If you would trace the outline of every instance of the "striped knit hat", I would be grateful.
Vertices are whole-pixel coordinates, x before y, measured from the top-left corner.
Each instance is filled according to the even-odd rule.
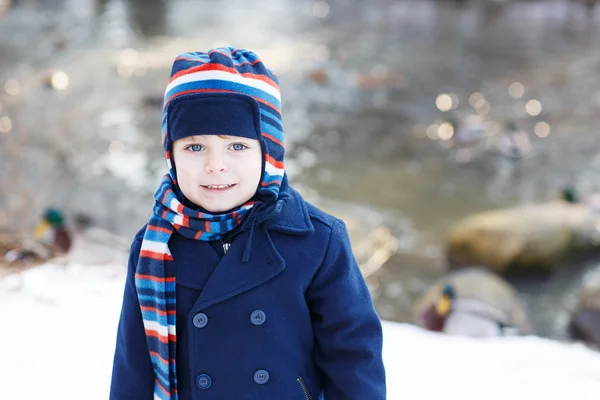
[[[135,275],[135,284],[155,377],[154,398],[162,400],[178,400],[176,358],[177,335],[176,330],[176,269],[167,266],[174,261],[168,246],[171,235],[176,231],[187,238],[205,241],[218,240],[241,224],[251,210],[256,214],[260,208],[257,203],[270,207],[278,198],[280,187],[285,180],[283,160],[284,152],[279,90],[276,77],[269,71],[255,54],[250,51],[228,47],[211,50],[207,53],[198,52],[182,54],[175,59],[171,78],[166,89],[162,125],[163,140],[169,171],[163,178],[155,194],[154,210],[145,230]],[[249,137],[261,141],[264,158],[262,178],[254,198],[234,209],[222,214],[212,214],[185,206],[176,191],[176,176],[170,153],[173,141],[194,134],[222,134]],[[242,262],[249,260],[250,252],[244,251]],[[251,247],[248,239],[247,250]]]
[[[171,157],[172,141],[191,135],[220,134],[234,136],[242,136],[259,140],[262,146],[264,159],[262,177],[256,198],[270,203],[277,198],[284,173],[284,156],[283,133],[281,113],[281,101],[277,78],[263,63],[256,54],[248,50],[225,47],[211,50],[207,52],[192,52],[179,55],[174,62],[169,82],[165,92],[162,123],[163,144],[171,177],[176,184],[176,175]]]

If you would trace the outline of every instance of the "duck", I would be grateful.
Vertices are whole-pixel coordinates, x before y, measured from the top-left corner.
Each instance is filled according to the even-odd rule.
[[[550,201],[481,212],[467,216],[454,224],[447,236],[445,253],[448,269],[453,270],[472,265],[478,265],[500,274],[511,275],[544,276],[549,274],[560,265],[562,260],[585,250],[599,250],[600,246],[599,216],[580,204],[575,204],[562,201]]]
[[[574,187],[566,185],[559,192],[559,199],[565,202],[572,204],[579,204],[588,209],[597,215],[600,215],[600,193],[592,193],[586,196],[582,196],[578,193]]]
[[[494,273],[477,267],[470,267],[447,275],[431,286],[416,304],[415,309],[415,319],[416,325],[429,331],[439,332],[447,334],[474,337],[487,337],[525,335],[531,333],[531,328],[523,303],[510,284]]]
[[[2,250],[5,267],[12,266],[11,270],[35,266],[46,262],[53,261],[65,265],[70,263],[86,265],[99,265],[115,263],[124,264],[127,260],[129,249],[129,243],[123,238],[95,226],[92,217],[82,213],[74,215],[72,227],[67,226],[66,220],[62,211],[51,207],[45,210],[31,237],[18,237],[14,235],[4,235]]]
[[[18,234],[7,230],[0,232],[0,253],[2,256],[0,264],[3,276],[24,269],[38,265],[48,261],[58,256],[66,254],[71,246],[71,238],[64,225],[64,219],[61,213],[54,209],[48,209],[43,216],[31,235]],[[50,237],[43,237],[49,226],[53,226],[53,235]]]

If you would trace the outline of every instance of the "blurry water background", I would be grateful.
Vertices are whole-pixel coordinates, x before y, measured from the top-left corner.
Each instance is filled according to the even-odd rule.
[[[600,147],[596,128],[600,115],[600,15],[587,16],[581,3],[557,0],[515,2],[498,18],[487,18],[476,0],[463,8],[430,0],[265,0],[257,2],[238,0],[13,0],[0,21],[0,222],[29,230],[43,208],[51,203],[71,212],[90,211],[101,226],[130,237],[148,220],[154,189],[165,168],[160,140],[160,103],[173,58],[177,53],[227,45],[254,49],[280,77],[287,151],[286,166],[291,181],[309,200],[330,199],[363,217],[380,218],[400,240],[400,250],[370,283],[379,314],[388,320],[411,321],[411,303],[443,270],[443,243],[449,227],[460,218],[479,211],[552,199],[563,185],[572,184],[584,194],[600,190]],[[454,115],[478,114],[492,121],[515,120],[530,137],[534,148],[527,158],[514,162],[492,152],[469,163],[459,163],[436,129],[446,115],[435,105],[440,93],[450,95]],[[593,259],[569,266],[551,279],[520,285],[538,335],[562,338],[575,295],[586,275],[600,268]]]

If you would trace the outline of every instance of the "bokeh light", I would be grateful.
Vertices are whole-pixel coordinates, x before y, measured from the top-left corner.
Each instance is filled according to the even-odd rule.
[[[531,99],[526,103],[525,107],[526,113],[532,116],[536,116],[540,114],[542,110],[542,106],[540,102],[539,101],[535,99]]]
[[[542,121],[535,124],[534,131],[535,135],[541,138],[544,138],[548,136],[550,132],[550,125],[547,123]]]
[[[478,108],[482,107],[486,102],[485,98],[482,93],[476,92],[472,94],[471,94],[469,98],[469,103],[472,107],[477,109]]]
[[[70,80],[68,75],[63,71],[55,71],[51,76],[50,83],[53,88],[57,90],[62,90],[66,89],[69,85]]]
[[[312,12],[314,16],[319,18],[323,18],[327,17],[330,11],[330,8],[328,3],[324,1],[318,1],[313,5]]]
[[[524,95],[525,91],[525,87],[519,82],[514,82],[509,85],[509,86],[508,90],[509,94],[512,98],[518,99],[522,97]]]
[[[451,110],[453,106],[453,102],[451,96],[447,94],[440,94],[436,99],[436,107],[441,111],[445,112]]]
[[[9,117],[5,116],[1,117],[0,118],[0,133],[8,133],[11,131],[13,126],[12,121]]]
[[[454,129],[453,125],[447,122],[443,122],[439,127],[438,131],[438,135],[440,139],[445,140],[449,140],[453,137],[454,133]]]
[[[5,90],[8,95],[17,96],[20,92],[20,87],[19,82],[15,79],[9,79],[5,84]]]
[[[432,124],[428,126],[426,132],[428,138],[432,140],[436,140],[439,139],[439,135],[438,133],[439,129],[439,125],[437,124]]]

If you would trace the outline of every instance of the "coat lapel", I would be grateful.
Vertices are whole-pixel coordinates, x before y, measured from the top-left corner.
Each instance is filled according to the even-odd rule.
[[[241,262],[242,255],[248,239],[247,232],[236,238],[227,253],[222,259],[207,282],[194,308],[203,309],[231,298],[249,290],[271,279],[284,270],[285,262],[275,247],[264,225],[256,228],[253,235],[251,256],[248,262]]]
[[[314,228],[312,224],[307,206],[300,194],[288,186],[284,186],[280,193],[280,201],[273,211],[278,215],[263,224],[259,224],[255,227],[251,245],[251,256],[248,262],[242,262],[242,255],[248,242],[248,232],[241,233],[234,241],[229,250],[219,263],[203,289],[194,307],[196,309],[203,309],[231,298],[254,288],[268,281],[283,271],[286,265],[285,261],[276,248],[270,236],[270,231],[276,231],[293,235],[305,235],[314,232]]]

